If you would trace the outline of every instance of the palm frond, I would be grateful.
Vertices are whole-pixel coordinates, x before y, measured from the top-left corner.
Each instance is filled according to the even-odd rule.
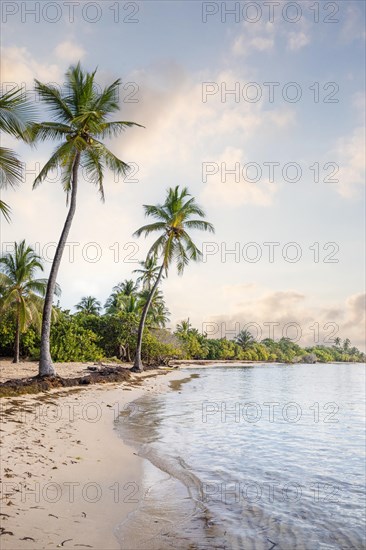
[[[107,122],[100,124],[100,128],[98,132],[98,138],[110,138],[117,137],[129,127],[137,126],[138,127],[143,128],[145,127],[137,123],[126,121],[110,121],[112,122]]]
[[[157,204],[159,205],[143,205],[144,210],[145,212],[145,216],[150,216],[156,218],[154,219],[162,220],[166,222],[170,221],[170,216],[163,205]]]
[[[214,227],[211,223],[201,220],[188,220],[184,222],[184,226],[187,228],[198,229],[198,230],[207,231],[214,233],[215,231]]]
[[[152,205],[142,205],[145,211],[145,215],[157,219],[155,223],[144,225],[134,232],[134,236],[140,237],[142,235],[147,236],[155,232],[162,232],[161,236],[154,242],[149,251],[148,258],[153,254],[162,256],[164,269],[166,274],[170,264],[176,260],[179,275],[183,273],[185,267],[190,260],[197,261],[201,259],[202,253],[194,243],[186,229],[196,229],[206,231],[214,232],[214,228],[212,224],[204,220],[191,219],[191,215],[205,216],[203,209],[196,203],[195,198],[190,195],[187,186],[180,190],[179,185],[168,189],[164,204]]]
[[[48,160],[35,180],[33,184],[33,189],[35,189],[39,184],[43,182],[51,171],[58,167],[70,167],[70,159],[75,155],[74,150],[73,142],[66,142],[57,147],[56,149],[49,160]]]
[[[9,206],[3,201],[0,200],[0,213],[5,217],[6,221],[10,222],[10,214],[11,210]]]
[[[22,180],[24,165],[20,160],[17,154],[12,151],[11,149],[0,147],[0,188],[4,188],[9,185],[13,187],[18,184]]]
[[[133,235],[135,237],[139,237],[144,234],[146,238],[149,234],[158,230],[164,230],[166,226],[167,225],[163,222],[155,222],[157,223],[150,224],[143,226],[134,232]]]
[[[118,79],[111,84],[112,85],[107,86],[95,100],[92,107],[96,111],[98,111],[104,114],[115,112],[119,110],[118,99],[118,89],[122,80]]]
[[[99,191],[102,202],[106,201],[105,200],[103,184],[103,178],[104,176],[103,171],[103,167],[100,161],[100,156],[96,150],[91,148],[84,153],[83,158],[83,167],[85,168],[87,179],[97,186]]]
[[[202,258],[202,253],[194,243],[188,233],[184,232],[183,231],[182,238],[183,242],[185,243],[186,249],[189,253],[190,254],[190,258],[194,261],[198,261]]]
[[[42,101],[46,104],[50,111],[58,122],[69,122],[74,118],[74,114],[69,104],[65,101],[60,92],[55,86],[43,84],[35,78],[35,91],[39,96]]]
[[[72,133],[72,129],[65,124],[58,123],[52,122],[44,122],[40,123],[35,123],[30,126],[29,133],[33,142],[38,140],[43,141],[48,140],[63,139]]]
[[[35,111],[34,103],[29,100],[24,90],[20,88],[13,88],[12,90],[0,96],[0,130],[18,138],[26,139],[26,131],[28,125],[34,117]]]
[[[184,268],[189,264],[189,260],[193,257],[189,258],[183,245],[179,240],[176,244],[177,248],[177,270],[179,275],[182,275],[184,271]]]
[[[192,198],[182,205],[181,210],[187,215],[197,215],[201,217],[205,217],[205,213],[201,207],[195,202],[195,198],[193,196]],[[181,199],[183,198],[182,196]]]
[[[100,142],[96,140],[94,147],[97,151],[97,152],[101,159],[105,162],[106,166],[118,175],[126,176],[130,168],[128,164],[121,160],[116,157],[105,145]]]

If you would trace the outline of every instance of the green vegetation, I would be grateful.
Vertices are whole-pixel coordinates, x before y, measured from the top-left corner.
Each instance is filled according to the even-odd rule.
[[[338,362],[365,362],[365,354],[350,345],[349,338],[342,341],[338,338],[332,346],[320,345],[304,348],[287,338],[281,338],[278,342],[268,338],[257,342],[250,333],[241,333],[233,340],[208,338],[206,334],[202,334],[186,320],[180,321],[173,333],[166,328],[166,322],[154,317],[155,305],[152,301],[143,334],[141,349],[141,357],[146,365],[154,366],[165,364],[174,359],[188,359],[221,361],[228,360],[293,363]],[[105,313],[101,314],[98,304],[95,310],[89,306],[99,303],[97,299],[89,296],[81,299],[78,305],[88,306],[80,308],[73,314],[69,311],[56,308],[56,319],[51,326],[50,343],[52,356],[56,362],[87,361],[99,361],[107,358],[122,362],[134,362],[142,308],[144,303],[141,298],[144,292],[143,281],[134,284],[134,298],[140,305],[136,311],[129,311],[123,306],[131,288],[130,284],[115,285],[112,295],[120,288],[119,300],[120,308],[110,312],[105,307]],[[19,335],[19,344],[20,356],[38,361],[40,353],[40,333],[38,320],[30,318]],[[12,355],[16,341],[16,309],[8,307],[0,318],[0,356],[6,357]],[[160,292],[160,299],[165,309],[164,298]]]
[[[43,266],[40,258],[31,247],[27,246],[24,240],[19,243],[14,243],[14,254],[8,253],[0,258],[0,307],[0,311],[7,311],[14,320],[15,326],[14,355],[14,363],[19,363],[19,356],[20,336],[26,329],[30,325],[36,326],[40,323],[41,313],[44,302],[43,298],[46,292],[47,279],[36,279],[34,276],[37,270],[43,271]],[[53,292],[57,295],[61,294],[57,283]]]

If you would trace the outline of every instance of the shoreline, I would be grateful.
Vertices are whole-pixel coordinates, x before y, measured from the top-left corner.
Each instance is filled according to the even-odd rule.
[[[170,361],[169,366],[174,369],[181,368],[195,368],[218,367],[230,366],[234,367],[247,366],[256,366],[260,365],[271,366],[285,365],[289,366],[291,365],[295,366],[300,364],[303,365],[314,365],[340,364],[352,365],[359,364],[366,364],[362,362],[333,361],[329,362],[301,363],[296,362],[294,363],[290,363],[274,361],[261,361],[237,360],[233,359],[225,360],[208,360],[194,359],[192,360],[174,360]]]
[[[3,444],[1,453],[2,507],[1,547],[5,550],[10,550],[83,547],[107,550],[118,550],[120,546],[113,531],[134,511],[144,497],[141,479],[144,459],[138,456],[133,448],[124,442],[115,429],[115,422],[124,420],[120,413],[131,409],[133,401],[145,395],[169,390],[170,382],[186,377],[186,373],[179,371],[150,370],[140,374],[135,374],[125,383],[110,383],[83,388],[55,389],[45,393],[3,398],[1,402],[1,427]]]

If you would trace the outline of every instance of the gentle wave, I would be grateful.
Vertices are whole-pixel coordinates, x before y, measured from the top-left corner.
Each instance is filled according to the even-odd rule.
[[[149,461],[145,469],[145,494],[137,509],[115,532],[123,548],[127,549],[133,533],[134,549],[200,549],[217,548],[255,550],[311,550],[318,549],[347,550],[364,548],[363,511],[363,394],[364,370],[361,365],[299,365],[293,366],[234,368],[190,371],[194,376],[174,392],[140,399],[117,426],[121,436],[138,449],[139,454]],[[248,403],[255,404],[267,413],[270,409],[269,403],[277,403],[272,417],[264,414],[257,422],[242,413]],[[302,414],[297,422],[283,414],[284,410]]]

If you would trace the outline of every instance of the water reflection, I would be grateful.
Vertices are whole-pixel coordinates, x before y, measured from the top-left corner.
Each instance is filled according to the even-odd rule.
[[[363,455],[364,447],[364,369],[362,365],[326,365],[257,366],[248,368],[232,368],[196,369],[194,377],[171,392],[138,400],[133,414],[119,426],[122,437],[138,448],[141,455],[147,458],[144,481],[146,494],[137,511],[117,532],[122,548],[132,531],[139,533],[138,548],[188,548],[289,549],[360,549],[364,547],[363,513],[364,509],[363,491],[364,477]]]

